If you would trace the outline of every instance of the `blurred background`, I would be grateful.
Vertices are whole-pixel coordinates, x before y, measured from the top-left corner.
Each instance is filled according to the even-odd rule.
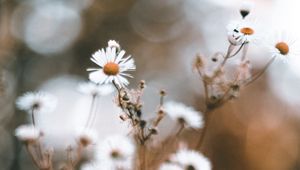
[[[137,69],[129,87],[135,87],[141,79],[146,80],[148,87],[145,98],[145,109],[148,114],[153,113],[158,102],[158,91],[162,88],[168,92],[167,99],[179,101],[195,107],[200,111],[204,109],[203,88],[198,76],[192,69],[192,63],[196,54],[200,54],[208,58],[218,51],[225,51],[228,47],[226,27],[229,22],[240,18],[238,10],[243,0],[51,0],[0,0],[0,73],[1,77],[0,120],[0,170],[25,170],[34,169],[32,164],[20,142],[14,136],[14,129],[19,125],[28,122],[27,115],[15,108],[15,98],[25,92],[41,89],[49,91],[59,96],[59,109],[54,114],[38,117],[40,126],[50,129],[49,144],[59,148],[68,143],[68,130],[72,129],[73,125],[80,124],[81,117],[89,102],[76,93],[76,87],[79,82],[87,81],[88,73],[85,69],[94,65],[89,59],[95,51],[107,45],[107,41],[111,39],[118,41],[128,54],[132,55],[136,62]],[[212,162],[215,170],[300,170],[300,124],[300,55],[286,62],[276,61],[260,79],[243,89],[239,99],[231,101],[215,111],[204,144],[204,152]],[[257,22],[262,34],[283,30],[297,40],[299,35],[300,0],[253,0],[255,5],[249,17]],[[97,126],[102,137],[112,133],[125,133],[117,117],[118,110],[111,105],[112,97],[102,101],[102,112],[107,114],[98,116]],[[249,56],[253,64],[253,71],[259,71],[271,56],[261,43],[255,43],[250,46]],[[187,132],[186,136],[192,147],[197,138]],[[167,133],[169,124],[165,121],[161,131]],[[55,143],[59,135],[60,144]]]

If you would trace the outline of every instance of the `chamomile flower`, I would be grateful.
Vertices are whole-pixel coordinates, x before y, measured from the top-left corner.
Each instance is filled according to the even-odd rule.
[[[118,86],[123,87],[129,84],[128,80],[124,77],[133,77],[129,74],[124,72],[135,70],[136,66],[135,67],[134,61],[131,57],[131,56],[124,58],[125,53],[124,49],[117,53],[117,49],[114,47],[106,47],[108,48],[99,50],[93,54],[91,60],[99,66],[101,68],[96,68],[88,69],[88,71],[92,71],[89,75],[89,79],[95,83],[104,84],[115,82]]]
[[[132,164],[135,148],[134,144],[131,139],[125,136],[118,135],[114,135],[107,138],[101,143],[100,142],[99,147],[97,151],[97,160],[98,158],[100,164],[108,164],[114,167],[130,168],[128,167],[132,166]]]
[[[171,162],[177,164],[185,170],[210,170],[212,169],[210,161],[205,157],[201,154],[193,150],[181,149],[176,153],[171,156],[170,161]]]
[[[32,113],[33,109],[35,112],[42,113],[46,113],[51,112],[55,109],[57,101],[55,97],[50,94],[43,92],[28,92],[23,95],[19,97],[16,101],[16,106],[21,110],[27,111],[28,113]]]
[[[112,85],[108,85],[104,84],[105,85],[96,84],[92,82],[85,82],[80,84],[79,83],[78,89],[81,93],[93,96],[105,96],[111,94],[114,90],[113,86]]]
[[[272,57],[276,57],[285,60],[283,61],[287,61],[287,59],[297,55],[298,51],[297,53],[295,47],[295,41],[294,41],[287,35],[283,33],[281,33],[274,35],[270,36],[270,37],[266,43],[267,43],[266,46],[269,50],[271,54]]]
[[[244,43],[248,43],[256,40],[257,38],[256,27],[257,29],[256,23],[248,20],[244,20],[240,21],[233,21],[228,24],[227,29],[227,33],[229,42],[233,45],[240,45]]]
[[[252,2],[248,1],[243,1],[242,5],[241,3],[240,12],[241,15],[244,19],[247,15],[248,16],[254,5]]]
[[[78,134],[78,140],[81,145],[85,147],[90,145],[92,144],[96,144],[98,137],[97,132],[91,129],[83,129],[85,130],[81,130]]]
[[[37,140],[41,135],[41,133],[37,128],[32,125],[22,125],[18,127],[17,127],[15,131],[15,136],[20,140],[26,142],[33,142]]]
[[[175,164],[169,163],[164,163],[160,166],[159,170],[186,170],[184,169],[179,166]]]
[[[199,128],[203,127],[203,119],[201,113],[196,111],[191,107],[188,107],[181,103],[173,102],[173,101],[165,104],[165,112],[173,119],[179,123],[183,124],[187,127],[195,128]]]

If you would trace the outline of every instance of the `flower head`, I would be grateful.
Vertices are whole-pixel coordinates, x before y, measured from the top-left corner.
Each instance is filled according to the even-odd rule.
[[[119,43],[114,40],[109,40],[108,43],[108,47],[112,48],[116,47],[114,48],[117,48],[119,51],[121,47],[120,47]]]
[[[244,20],[240,21],[232,21],[227,27],[227,33],[229,42],[233,45],[240,45],[244,43],[248,43],[255,40],[257,38],[256,31],[256,24],[247,20]]]
[[[203,125],[203,119],[200,113],[194,110],[193,108],[185,106],[184,104],[175,102],[169,102],[165,104],[165,112],[173,119],[179,122],[179,123],[183,123],[185,126],[193,128],[201,128]]]
[[[171,163],[177,164],[185,170],[210,170],[212,169],[210,161],[205,157],[201,154],[193,150],[181,149],[176,153],[172,155],[170,159]]]
[[[106,139],[101,143],[100,143],[99,147],[97,151],[97,157],[100,162],[109,164],[115,167],[118,167],[127,168],[131,165],[135,150],[135,147],[131,139],[127,137],[118,135],[113,135],[115,136],[111,136]]]
[[[88,71],[94,71],[89,74],[89,79],[95,83],[100,84],[106,83],[110,83],[114,82],[115,83],[121,87],[123,87],[129,84],[128,80],[123,77],[132,77],[132,76],[124,72],[135,70],[135,66],[134,61],[131,57],[131,56],[124,58],[125,52],[124,50],[117,51],[116,47],[111,45],[111,46],[107,47],[105,51],[104,49],[99,50],[93,54],[91,60],[99,66],[100,66],[100,68],[96,68],[88,69]]]
[[[253,3],[252,3],[249,1],[243,1],[243,2],[240,8],[240,13],[243,18],[244,18],[249,15],[250,12],[253,7]]]
[[[34,142],[41,136],[41,132],[35,127],[32,125],[22,125],[18,127],[17,127],[15,131],[15,136],[20,140],[24,142]]]
[[[295,42],[288,36],[282,33],[278,33],[280,34],[273,35],[265,42],[267,43],[266,45],[270,52],[273,58],[274,57],[280,58],[286,61],[289,58],[293,57],[297,52],[295,48]]]
[[[19,109],[26,111],[29,113],[33,113],[30,111],[34,110],[35,112],[42,113],[51,112],[55,109],[57,101],[55,97],[47,93],[43,92],[27,92],[21,96],[16,100],[16,104]]]
[[[81,93],[93,96],[103,96],[108,95],[114,91],[114,89],[112,85],[102,85],[96,84],[92,82],[87,82],[79,84],[78,89]]]

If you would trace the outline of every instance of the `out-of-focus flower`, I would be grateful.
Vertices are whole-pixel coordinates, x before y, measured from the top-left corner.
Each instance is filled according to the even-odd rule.
[[[184,104],[175,102],[172,101],[165,104],[165,110],[167,114],[168,115],[173,119],[179,122],[179,123],[183,123],[185,126],[193,128],[199,128],[203,127],[203,119],[201,113],[194,110],[193,108],[185,106]]]
[[[96,143],[98,138],[97,132],[91,129],[85,129],[81,131],[80,132],[78,135],[78,139],[80,144],[85,147]]]
[[[285,61],[287,61],[287,59],[292,57],[297,54],[295,47],[295,42],[291,40],[288,36],[283,34],[284,33],[280,33],[270,37],[268,41],[265,43],[267,43],[266,45],[270,52],[273,58],[274,57],[275,57],[283,59]]]
[[[256,29],[256,24],[253,22],[248,21],[250,20],[244,20],[240,21],[233,21],[228,24],[227,29],[228,38],[229,42],[233,45],[239,45],[243,43],[246,43],[254,41],[256,38],[257,40]]]
[[[32,113],[32,111],[40,113],[47,113],[52,112],[55,108],[57,103],[57,99],[52,95],[44,92],[27,92],[21,96],[16,100],[16,104],[19,109],[26,111],[29,113]]]
[[[175,164],[169,163],[164,163],[160,166],[159,170],[186,170],[184,169],[179,166]]]
[[[105,83],[110,83],[114,82],[121,87],[123,87],[129,84],[128,80],[123,77],[133,77],[129,74],[125,73],[127,71],[131,71],[135,70],[136,66],[135,67],[134,61],[130,56],[123,58],[125,54],[124,50],[117,52],[116,48],[107,47],[105,51],[104,49],[99,50],[93,54],[91,60],[95,63],[101,67],[99,68],[92,68],[87,70],[90,71],[94,71],[89,74],[89,79],[94,82],[97,83],[101,84]]]
[[[112,85],[102,85],[96,84],[92,82],[85,82],[80,84],[79,83],[78,89],[81,93],[93,96],[104,96],[108,95],[114,91],[114,89]]]
[[[116,49],[120,50],[121,48],[119,44],[119,43],[114,40],[109,40],[108,43],[108,47],[113,48],[115,47]]]
[[[241,3],[240,12],[241,16],[244,18],[249,15],[254,5],[252,2],[248,1],[243,1],[242,5]]]
[[[41,135],[40,129],[39,131],[36,127],[35,127],[32,125],[22,125],[18,127],[17,127],[15,131],[15,136],[20,140],[26,142],[33,142],[37,140]]]
[[[210,170],[212,169],[210,161],[205,157],[201,154],[193,150],[181,149],[175,154],[171,156],[170,160],[171,162],[180,166],[184,168],[182,169],[186,169],[191,170],[189,169],[196,170]]]
[[[107,164],[116,167],[128,168],[133,165],[132,164],[132,160],[134,155],[135,150],[135,146],[131,139],[125,136],[118,135],[114,135],[107,138],[101,143],[100,142],[99,147],[97,151],[97,160],[98,158],[100,164]]]

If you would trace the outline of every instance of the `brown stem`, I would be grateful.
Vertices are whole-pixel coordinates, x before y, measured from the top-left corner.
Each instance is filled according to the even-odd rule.
[[[27,150],[33,162],[38,169],[40,169],[40,163],[36,156],[33,152],[31,148],[31,143],[26,143],[25,146],[26,146],[26,150]]]
[[[206,118],[204,126],[202,131],[199,137],[198,141],[196,145],[196,149],[201,149],[201,148],[203,144],[203,142],[205,138],[207,131],[208,128],[212,118],[211,119],[212,115],[213,112],[210,110],[211,111],[207,111],[206,114]]]
[[[140,157],[139,155],[140,161],[140,166],[139,170],[146,170],[147,165],[146,158],[146,146],[147,145],[144,144],[140,145]]]

